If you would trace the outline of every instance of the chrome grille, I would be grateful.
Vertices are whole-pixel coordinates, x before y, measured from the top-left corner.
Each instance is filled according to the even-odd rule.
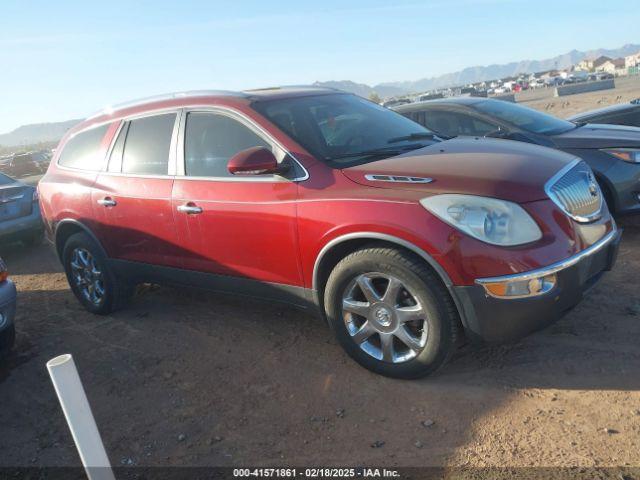
[[[546,190],[550,198],[568,215],[579,222],[588,222],[593,221],[600,217],[603,203],[603,196],[591,169],[583,160],[576,160],[559,172],[547,183]]]

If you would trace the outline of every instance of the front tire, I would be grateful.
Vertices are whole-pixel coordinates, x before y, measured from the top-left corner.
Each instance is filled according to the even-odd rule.
[[[459,330],[459,319],[457,311],[448,292],[438,277],[422,259],[413,254],[396,248],[374,246],[353,252],[340,261],[329,275],[324,294],[324,305],[326,316],[339,342],[350,356],[360,364],[371,371],[390,377],[406,379],[418,378],[434,372],[450,358],[456,344]]]
[[[133,286],[124,279],[118,277],[108,264],[107,258],[102,250],[90,236],[85,233],[77,233],[69,237],[64,246],[63,253],[63,263],[69,284],[73,292],[83,306],[92,313],[103,315],[111,313],[123,307],[133,294]]]

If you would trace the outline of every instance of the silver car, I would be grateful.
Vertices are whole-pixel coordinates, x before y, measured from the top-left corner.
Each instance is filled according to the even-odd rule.
[[[37,188],[31,186],[14,179],[5,174],[0,173],[0,242],[19,240],[30,245],[41,243],[43,236],[43,227],[38,200]]]

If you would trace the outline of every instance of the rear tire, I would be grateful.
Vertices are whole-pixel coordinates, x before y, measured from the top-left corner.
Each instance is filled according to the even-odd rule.
[[[424,261],[416,255],[396,248],[372,246],[353,252],[340,261],[329,275],[324,294],[324,307],[327,318],[339,342],[350,356],[361,365],[376,373],[394,378],[409,379],[422,377],[432,373],[445,364],[455,349],[459,333],[459,316],[450,296],[440,279]]]
[[[109,314],[125,306],[132,295],[135,287],[125,279],[118,277],[109,265],[107,257],[93,239],[85,233],[76,233],[68,238],[64,246],[62,258],[67,278],[72,291],[84,307],[92,313],[103,315]]]

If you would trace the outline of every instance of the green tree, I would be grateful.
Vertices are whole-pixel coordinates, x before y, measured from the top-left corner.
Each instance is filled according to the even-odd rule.
[[[375,103],[380,104],[382,101],[381,97],[374,91],[372,91],[369,95],[369,100]]]

